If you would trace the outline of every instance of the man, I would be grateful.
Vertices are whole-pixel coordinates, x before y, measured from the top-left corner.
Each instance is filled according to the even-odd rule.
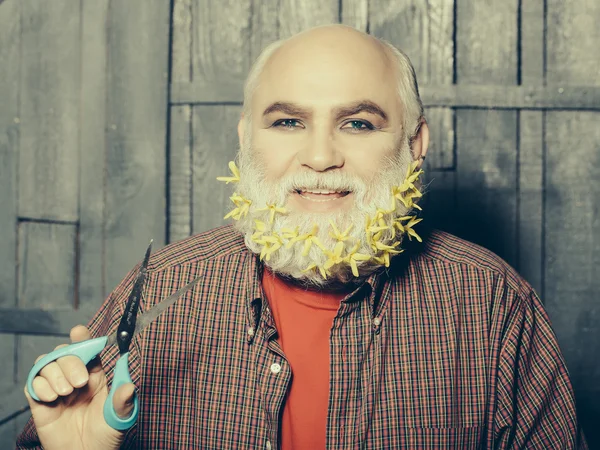
[[[102,407],[117,353],[114,347],[89,372],[78,359],[64,358],[46,367],[33,383],[41,402],[30,401],[33,417],[18,441],[18,448],[34,448],[41,441],[46,450],[68,448],[232,448],[297,449],[342,448],[587,448],[577,421],[572,389],[561,353],[539,298],[517,273],[491,252],[442,232],[425,230],[418,219],[421,165],[427,151],[429,134],[410,61],[390,45],[348,27],[328,26],[313,29],[268,47],[254,65],[246,82],[243,114],[238,127],[240,143],[239,168],[231,162],[231,176],[220,179],[236,186],[232,196],[234,227],[221,227],[164,248],[151,257],[143,306],[145,310],[201,273],[204,280],[136,339],[130,355],[132,376],[141,407],[138,423],[127,432],[112,431],[102,419]],[[133,279],[131,273],[113,292],[88,327],[75,327],[71,334],[74,342],[115,330]],[[128,383],[115,393],[114,407],[123,418],[129,414],[134,386]]]

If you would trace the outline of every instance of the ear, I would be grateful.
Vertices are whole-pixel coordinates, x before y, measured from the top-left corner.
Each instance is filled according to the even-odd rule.
[[[421,160],[417,168],[421,167],[425,158],[428,149],[429,143],[429,130],[428,125],[424,117],[420,122],[416,136],[412,139],[411,144],[411,149],[414,160]]]
[[[237,128],[239,143],[239,149],[243,148],[245,129],[246,123],[244,116],[242,112]]]

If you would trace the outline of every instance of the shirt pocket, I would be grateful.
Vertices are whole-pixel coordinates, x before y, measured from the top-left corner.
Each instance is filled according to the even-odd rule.
[[[482,444],[481,427],[477,426],[470,426],[468,427],[418,427],[406,428],[402,448],[429,449],[456,449],[467,450],[485,448]]]

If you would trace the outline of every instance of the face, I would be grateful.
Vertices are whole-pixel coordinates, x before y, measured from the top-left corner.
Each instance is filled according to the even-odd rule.
[[[402,234],[395,231],[411,209],[393,201],[393,189],[402,184],[413,161],[405,130],[400,126],[403,121],[393,68],[382,50],[364,35],[337,30],[328,36],[311,35],[289,41],[273,54],[262,74],[250,105],[252,120],[241,120],[238,128],[241,150],[239,155],[240,180],[236,190],[250,205],[248,213],[237,217],[236,226],[245,236],[247,246],[262,257],[274,271],[322,287],[365,275],[382,265],[388,265],[390,256],[397,253]],[[380,230],[370,232],[366,223]]]
[[[402,137],[401,117],[393,70],[386,56],[370,42],[352,40],[346,36],[333,42],[331,48],[325,48],[318,42],[294,42],[279,49],[265,68],[252,101],[252,121],[251,125],[252,151],[263,168],[265,181],[275,182],[297,174],[310,173],[314,179],[327,180],[332,174],[352,177],[370,185],[387,160],[393,156]],[[286,206],[290,211],[328,214],[349,210],[355,206],[356,193],[351,190],[339,191],[317,186],[294,186],[286,200]]]

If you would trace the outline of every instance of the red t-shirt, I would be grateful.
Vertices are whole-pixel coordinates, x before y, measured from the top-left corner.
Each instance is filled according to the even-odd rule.
[[[341,300],[347,294],[308,291],[287,282],[265,269],[262,282],[278,332],[278,341],[291,367],[293,376],[290,390],[284,406],[281,435],[281,450],[307,450],[324,449],[326,441],[326,428],[329,392],[329,345],[330,331]]]

